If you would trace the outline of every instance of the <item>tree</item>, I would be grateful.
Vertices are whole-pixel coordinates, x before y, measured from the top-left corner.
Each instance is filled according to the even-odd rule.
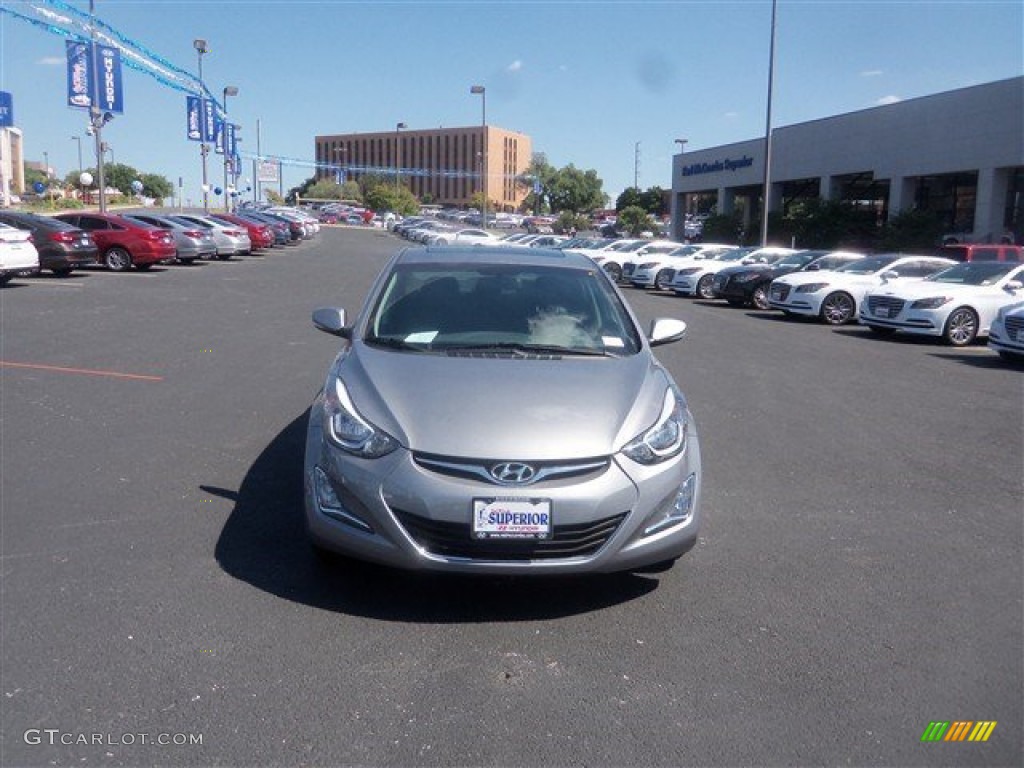
[[[628,206],[617,213],[617,227],[622,230],[635,237],[640,236],[643,232],[653,230],[654,224],[649,215],[641,206]]]
[[[942,219],[934,212],[923,210],[914,209],[903,211],[889,219],[880,232],[879,243],[883,250],[893,251],[932,250],[940,240],[945,229]]]
[[[305,198],[339,200],[343,198],[342,187],[333,180],[329,179],[321,179],[310,186],[302,196]]]
[[[413,194],[406,186],[402,185],[397,188],[392,184],[381,184],[371,187],[364,197],[364,202],[366,206],[375,211],[392,211],[406,216],[416,214],[419,210],[419,203]]]
[[[173,197],[174,189],[172,182],[161,175],[149,173],[139,174],[138,179],[142,182],[143,186],[142,194],[147,197],[158,199],[164,199]]]
[[[668,213],[665,191],[656,185],[644,191],[631,187],[624,190],[616,200],[616,210],[620,211],[627,207],[636,206],[657,217],[661,217]]]
[[[552,211],[570,211],[575,213],[588,212],[604,206],[607,198],[602,189],[603,183],[594,170],[583,171],[571,164],[558,171],[548,191],[549,199]]]
[[[349,179],[344,182],[341,188],[341,199],[346,200],[362,201],[362,192],[359,184],[355,180]]]

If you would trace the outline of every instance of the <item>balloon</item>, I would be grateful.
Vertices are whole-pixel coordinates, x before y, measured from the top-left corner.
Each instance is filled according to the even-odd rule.
[[[84,186],[90,186],[93,182],[93,176],[87,172],[83,172],[80,176],[80,183]]]
[[[219,187],[215,187],[213,191],[215,195],[219,195],[218,196],[222,194],[222,189]]]
[[[40,181],[36,181],[33,185],[33,189],[37,194],[41,194],[46,188],[44,184]]]
[[[137,194],[141,193],[144,187],[143,183],[139,180],[134,180],[131,184],[131,189]]]

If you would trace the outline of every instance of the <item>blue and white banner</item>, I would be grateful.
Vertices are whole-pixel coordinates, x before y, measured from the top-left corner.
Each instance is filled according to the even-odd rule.
[[[213,100],[207,99],[202,99],[203,115],[203,141],[208,142],[215,141],[217,131],[216,122],[217,124],[216,104]]]
[[[68,40],[66,44],[67,70],[67,102],[70,107],[87,109],[92,107],[94,94],[100,111],[118,114],[123,114],[123,92],[120,50],[112,46],[96,45],[94,57],[92,44]],[[96,75],[97,66],[99,73],[98,79]]]
[[[224,150],[226,135],[224,120],[219,116],[215,116],[214,127],[215,132],[214,137],[214,149],[217,154],[224,154]]]
[[[202,122],[202,110],[200,97],[195,96],[187,96],[187,139],[191,141],[203,141]]]
[[[0,91],[0,128],[14,126],[13,98],[11,93]]]
[[[237,154],[235,134],[236,124],[224,123],[224,136],[225,134],[224,144],[226,152],[229,156],[233,156]]]

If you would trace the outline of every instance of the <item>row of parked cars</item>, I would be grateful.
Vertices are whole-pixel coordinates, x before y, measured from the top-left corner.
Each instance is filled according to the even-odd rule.
[[[0,210],[0,284],[16,276],[47,270],[61,277],[85,266],[102,265],[112,271],[147,270],[154,264],[167,262],[190,263],[200,259],[227,259],[252,252],[296,243],[314,236],[320,230],[317,221],[297,209],[242,210],[232,213],[157,212],[151,209],[111,212],[66,212],[50,216],[10,209]]]
[[[961,245],[943,248],[937,256],[894,253],[870,255],[855,252],[803,250],[775,247],[757,248],[715,244],[682,245],[668,241],[622,240],[596,243],[582,240],[561,245],[588,255],[619,282],[635,287],[671,291],[679,296],[726,300],[730,305],[780,311],[788,316],[814,318],[829,325],[862,324],[881,336],[904,333],[939,337],[952,346],[962,347],[988,337],[990,347],[1004,357],[1024,358],[1024,249],[1014,245]]]

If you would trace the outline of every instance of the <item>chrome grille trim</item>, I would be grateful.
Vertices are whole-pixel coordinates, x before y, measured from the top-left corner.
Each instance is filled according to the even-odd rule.
[[[490,473],[490,468],[507,460],[497,459],[484,461],[424,454],[414,454],[413,458],[416,464],[428,470],[444,475],[481,481],[491,485],[504,486],[508,485],[498,482]],[[606,470],[610,464],[610,459],[606,457],[569,461],[516,461],[520,463],[528,464],[536,469],[536,473],[530,481],[516,487],[532,485],[543,481],[582,475]]]

